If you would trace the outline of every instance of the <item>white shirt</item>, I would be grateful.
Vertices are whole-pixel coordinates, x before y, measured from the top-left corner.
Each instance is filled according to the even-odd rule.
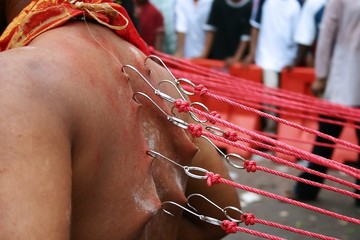
[[[317,14],[325,4],[327,0],[306,0],[303,6],[298,24],[295,34],[295,42],[296,42],[303,45],[310,46],[312,45],[316,37],[317,33],[317,28],[315,20],[316,13]]]
[[[349,106],[360,106],[360,66],[359,68],[360,59],[360,0],[329,0],[326,6],[320,29],[320,34],[318,40],[315,62],[316,74],[318,78],[327,78],[327,83],[324,95],[324,99],[328,100],[332,102]]]
[[[266,0],[262,7],[262,11],[261,22],[256,25],[251,21],[252,27],[259,27],[259,35],[256,52],[255,63],[264,69],[279,72],[286,66],[292,64],[296,56],[297,49],[297,45],[294,40],[294,31],[297,25],[301,10],[301,4],[296,0]]]
[[[203,49],[205,40],[205,28],[206,24],[213,0],[200,0],[195,4],[194,0],[178,0],[175,10],[175,28],[177,32],[185,33],[184,53],[184,57],[187,58],[198,57],[201,53]]]

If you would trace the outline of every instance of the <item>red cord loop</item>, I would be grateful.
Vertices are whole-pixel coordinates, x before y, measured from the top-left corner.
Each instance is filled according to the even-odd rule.
[[[224,220],[221,225],[221,227],[224,231],[225,229],[226,234],[235,233],[238,231],[237,228],[237,224],[235,222],[227,220]]]
[[[223,135],[225,139],[227,139],[231,141],[236,142],[238,139],[237,133],[235,132],[226,131]]]
[[[205,84],[200,84],[194,87],[194,93],[200,96],[201,96],[207,93],[208,91],[208,89],[203,85]]]
[[[248,172],[256,172],[257,168],[257,165],[255,161],[245,160],[243,165],[244,167],[247,171]]]
[[[200,125],[193,124],[189,124],[188,129],[189,132],[193,138],[197,138],[201,137],[202,133],[202,126]]]
[[[249,226],[247,225],[254,225],[255,223],[255,218],[254,214],[250,213],[246,213],[242,215],[241,218],[241,219],[245,224],[245,225]]]
[[[214,111],[213,111],[209,114],[216,118],[219,118],[220,120],[221,116],[218,112]],[[217,122],[209,118],[206,119],[211,123],[214,124]]]
[[[207,172],[209,173],[206,173],[207,179],[207,184],[208,186],[212,186],[212,185],[220,183],[220,181],[219,181],[221,178],[220,174],[215,174],[211,172]]]
[[[184,112],[189,112],[190,103],[181,99],[176,99],[174,103],[174,105],[178,110],[179,113]]]

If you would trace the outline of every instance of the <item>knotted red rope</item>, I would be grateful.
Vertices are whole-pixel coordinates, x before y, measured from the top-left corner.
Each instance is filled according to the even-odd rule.
[[[254,225],[255,223],[255,218],[254,214],[250,213],[245,213],[241,215],[241,219],[245,224],[245,225],[249,226],[247,225]]]
[[[227,139],[231,141],[236,142],[238,139],[238,134],[236,132],[226,131],[223,135],[225,139]]]
[[[191,134],[193,138],[198,138],[202,136],[202,126],[194,124],[189,124],[188,129],[189,133]]]
[[[210,115],[216,118],[219,118],[220,120],[221,116],[217,111],[213,111],[209,113],[211,114]],[[211,123],[214,124],[217,122],[209,118],[206,119]]]
[[[224,220],[221,225],[221,227],[224,231],[225,229],[226,234],[236,233],[238,231],[237,224],[235,222],[227,220]]]
[[[179,113],[184,112],[189,112],[190,103],[181,99],[176,99],[174,103],[174,105],[178,110]]]
[[[205,86],[204,84],[198,84],[200,85],[196,85],[194,88],[194,93],[197,95],[201,96],[207,93],[208,91],[208,90]]]
[[[256,172],[257,168],[257,165],[255,161],[247,160],[246,160],[243,165],[244,167],[247,171],[248,172]]]

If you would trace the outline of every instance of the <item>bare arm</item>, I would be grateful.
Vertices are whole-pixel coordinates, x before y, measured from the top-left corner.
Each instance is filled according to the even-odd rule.
[[[200,58],[208,58],[209,54],[210,54],[211,48],[212,47],[215,35],[215,32],[213,31],[207,31],[206,34],[205,42],[203,50],[201,56],[200,54]]]
[[[177,57],[178,57],[182,58],[184,55],[184,51],[185,37],[185,33],[179,32],[177,32],[177,44],[176,51],[174,55]]]
[[[154,46],[156,50],[161,51],[162,51],[163,42],[164,36],[164,32],[160,32],[156,34],[155,45],[156,46]]]
[[[5,66],[0,74],[0,107],[1,111],[0,118],[0,195],[0,239],[69,239],[70,217],[71,202],[70,198],[71,190],[71,173],[70,148],[63,122],[54,110],[55,106],[48,105],[50,101],[44,92],[39,91],[33,78],[23,74],[25,66],[14,62],[4,61],[3,52],[0,56],[0,65]]]
[[[250,50],[248,55],[245,60],[245,64],[250,64],[254,62],[256,51],[258,41],[259,29],[254,27],[251,28],[250,46]]]
[[[222,184],[217,184],[210,187],[207,184],[206,180],[202,180],[191,178],[189,178],[186,187],[185,197],[193,193],[201,194],[212,201],[220,207],[233,206],[240,209],[240,202],[236,188]],[[223,158],[214,147],[213,145],[203,138],[196,138],[192,140],[199,150],[194,157],[191,166],[198,166],[216,174],[220,174],[223,178],[231,180],[228,169]],[[219,239],[227,235],[221,227],[204,222],[193,216],[184,212],[184,214],[178,232],[178,239],[192,239],[203,240],[207,239],[211,240],[215,239]],[[225,220],[224,214],[213,206],[206,204],[206,201],[200,198],[195,198],[191,200],[191,205],[197,209],[199,214],[210,216],[221,220]],[[188,115],[184,119],[190,123],[198,124]]]
[[[296,66],[303,66],[306,61],[306,56],[307,54],[310,50],[310,46],[307,46],[302,44],[298,44],[298,48],[297,53],[294,64]]]
[[[240,42],[236,51],[233,57],[226,59],[225,64],[228,67],[235,63],[239,61],[243,58],[244,53],[247,47],[249,42],[247,41],[240,41]]]
[[[187,196],[193,193],[198,193],[208,198],[221,207],[232,206],[240,208],[240,202],[235,188],[222,184],[217,184],[210,187],[207,185],[206,180],[201,180],[190,178],[188,181],[186,192],[186,196]],[[214,148],[204,139],[200,138],[195,140],[195,144],[199,147],[199,151],[195,157],[192,166],[198,166],[216,174],[220,174],[223,178],[231,180],[228,170],[225,165],[225,161]],[[181,237],[178,239],[220,239],[226,235],[225,231],[220,226],[216,226],[199,220],[193,216],[185,214],[180,229]],[[194,198],[190,204],[198,210],[198,214],[202,214],[223,220],[225,219],[221,211],[220,211],[214,207],[210,206],[202,199],[198,198]]]

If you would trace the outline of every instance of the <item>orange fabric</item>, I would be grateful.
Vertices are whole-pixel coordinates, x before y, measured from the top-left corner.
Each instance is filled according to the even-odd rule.
[[[121,37],[136,46],[148,56],[149,50],[146,44],[139,35],[129,17],[125,9],[121,6],[112,2],[111,0],[85,0],[81,1],[71,0],[33,0],[27,7],[22,10],[19,14],[9,25],[0,38],[0,52],[4,50],[28,45],[32,40],[42,33],[46,31],[62,25],[71,19],[78,16],[80,17],[85,15],[88,18],[94,19],[103,25],[112,29]]]

